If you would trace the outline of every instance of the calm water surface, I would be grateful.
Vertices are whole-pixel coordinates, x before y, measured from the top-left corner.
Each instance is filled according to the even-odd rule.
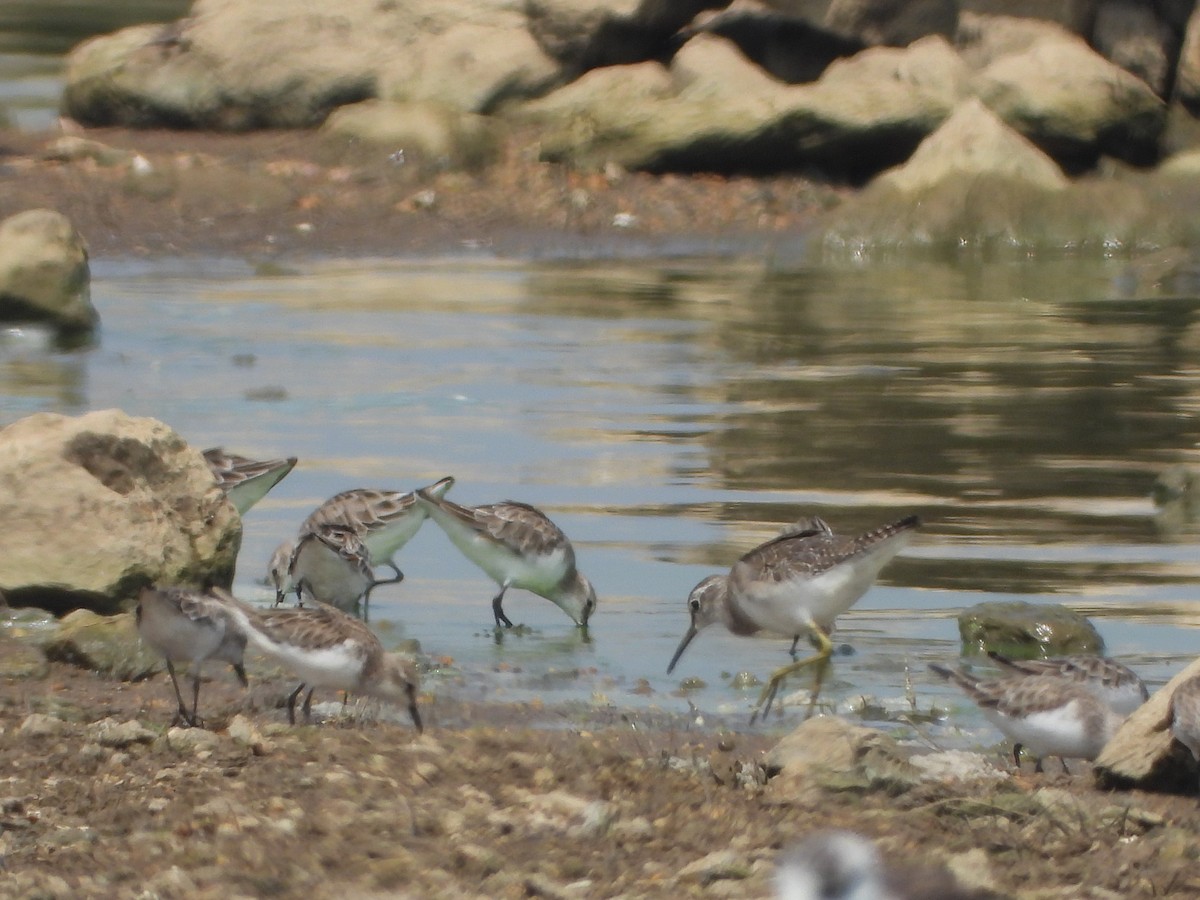
[[[937,700],[978,725],[959,697],[927,672],[926,663],[958,656],[957,611],[985,600],[1062,602],[1091,616],[1113,653],[1158,685],[1198,652],[1198,530],[1180,510],[1157,511],[1148,496],[1156,475],[1171,464],[1197,462],[1196,412],[1200,401],[1200,300],[1121,294],[1122,263],[1079,262],[819,268],[776,258],[658,262],[516,263],[488,260],[312,262],[282,276],[263,277],[241,262],[99,263],[92,294],[104,324],[97,347],[72,353],[45,352],[29,337],[11,333],[0,351],[0,382],[9,421],[40,409],[75,414],[107,406],[163,419],[199,448],[218,444],[250,456],[300,456],[298,468],[247,515],[235,590],[250,600],[270,597],[262,580],[271,551],[315,505],[339,490],[363,485],[408,490],[450,473],[458,478],[451,497],[467,505],[516,498],[541,506],[575,539],[580,565],[601,596],[589,643],[551,603],[511,590],[505,610],[531,631],[495,641],[491,628],[492,582],[463,559],[431,522],[400,555],[406,581],[375,592],[372,619],[390,643],[412,636],[448,665],[430,687],[484,697],[689,712],[741,725],[756,693],[732,686],[733,673],[765,675],[786,660],[786,638],[736,638],[715,627],[697,637],[672,678],[664,668],[687,623],[685,599],[692,585],[800,516],[820,514],[841,532],[865,529],[912,511],[928,521],[918,538],[839,624],[835,640],[853,651],[836,658],[824,698],[845,708],[866,695],[901,711],[910,685],[922,709]],[[684,677],[699,677],[705,687],[679,692]]]

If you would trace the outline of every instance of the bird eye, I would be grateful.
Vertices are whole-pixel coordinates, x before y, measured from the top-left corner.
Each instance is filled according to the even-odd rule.
[[[701,605],[699,599],[689,599],[689,606],[692,612],[699,612]]]

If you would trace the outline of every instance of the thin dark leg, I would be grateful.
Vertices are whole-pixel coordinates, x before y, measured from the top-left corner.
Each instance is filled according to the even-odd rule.
[[[242,663],[232,663],[232,667],[240,683],[243,688],[249,688],[249,682],[244,667]]]
[[[170,659],[166,660],[167,669],[171,679],[177,697],[178,707],[178,713],[174,724],[182,723],[192,728],[196,724],[189,715],[185,704],[177,681],[177,676]]]
[[[288,716],[289,724],[296,725],[295,706],[298,696],[304,689],[306,685],[302,682],[297,687],[288,697]]]
[[[1013,749],[1013,755],[1015,767],[1019,770],[1021,765],[1020,757],[1023,746],[1021,743],[1015,743]]]
[[[305,720],[305,724],[311,724],[311,703],[315,687],[309,690],[307,694],[302,708],[303,710]]]
[[[1067,766],[1065,758],[1059,757],[1063,770],[1065,774],[1069,775],[1071,774]]]
[[[797,657],[797,653],[796,653],[798,642],[801,636],[800,634],[795,634],[790,648],[788,652],[794,661]]]
[[[1039,757],[1035,765],[1034,773],[1043,773],[1044,771],[1042,758]]]
[[[417,693],[416,688],[412,685],[408,685],[407,691],[409,702],[409,710],[414,724],[419,734],[423,733],[423,726],[417,704]]]
[[[201,668],[199,664],[195,664],[193,675],[193,699],[191,719],[194,724],[199,724],[200,720],[198,716],[198,698],[200,690]]]
[[[503,611],[502,606],[502,601],[508,585],[506,584],[501,586],[499,593],[493,599],[493,610],[497,626],[512,628],[513,624]]]

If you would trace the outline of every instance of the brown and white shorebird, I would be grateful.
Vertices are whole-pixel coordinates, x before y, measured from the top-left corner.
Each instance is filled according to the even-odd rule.
[[[406,703],[418,732],[423,728],[417,704],[419,676],[415,663],[409,658],[385,652],[379,639],[365,623],[329,605],[320,604],[298,608],[260,609],[233,599],[228,608],[252,646],[294,673],[302,682],[288,697],[288,721],[294,725],[296,700],[307,686],[308,691],[302,708],[306,722],[310,722],[313,691],[319,687],[338,689],[394,703]]]
[[[1171,697],[1169,710],[1170,728],[1172,736],[1189,750],[1196,761],[1200,764],[1200,676],[1194,676],[1178,684]]]
[[[368,602],[370,592],[379,582],[375,579],[369,552],[356,531],[348,525],[324,523],[301,535],[293,547],[287,566],[287,579],[302,606],[306,596],[312,601],[327,604],[346,612],[358,612],[360,600]],[[282,602],[284,594],[277,591],[276,604]]]
[[[339,525],[353,529],[367,549],[372,565],[388,565],[395,573],[395,578],[376,582],[380,584],[399,582],[404,577],[394,560],[394,555],[415,536],[427,517],[424,507],[417,503],[415,492],[400,492],[381,489],[358,488],[341,492],[328,499],[309,514],[301,525],[296,539],[282,543],[273,553],[267,574],[276,589],[277,597],[281,597],[295,587],[288,571],[299,537],[317,531],[322,525]],[[440,498],[454,485],[454,478],[448,476],[427,487],[431,495]]]
[[[859,600],[876,579],[882,568],[907,544],[920,524],[918,516],[909,516],[858,536],[836,535],[820,517],[802,520],[739,558],[728,574],[708,576],[693,588],[688,598],[690,624],[667,668],[669,675],[697,633],[711,624],[720,623],[737,636],[766,631],[791,636],[793,661],[800,636],[808,635],[818,653],[775,670],[760,696],[751,720],[767,714],[784,679],[805,666],[817,665],[817,676],[812,701],[817,699],[825,666],[833,650],[830,638],[835,619]]]
[[[573,546],[562,530],[537,508],[512,500],[478,507],[464,507],[436,496],[428,489],[417,490],[417,500],[460,551],[495,581],[501,587],[492,602],[496,626],[511,627],[513,623],[503,612],[502,601],[509,587],[527,590],[553,602],[579,626],[586,627],[597,605],[596,593],[589,580],[578,571]]]
[[[1128,716],[1149,698],[1149,692],[1142,679],[1131,669],[1115,660],[1100,656],[1076,655],[1043,659],[1016,659],[994,651],[988,651],[988,656],[1003,668],[1025,676],[1053,677],[1079,684],[1107,703],[1120,715]]]
[[[154,588],[146,587],[141,591],[136,611],[137,628],[142,639],[164,657],[179,705],[176,722],[196,727],[202,723],[197,712],[202,665],[206,660],[215,659],[230,663],[243,687],[249,686],[242,662],[247,639],[235,623],[229,609],[230,595],[218,589],[204,591],[183,587]],[[179,687],[173,663],[177,661],[191,663],[193,691],[191,711],[187,709]]]
[[[218,485],[222,489],[238,511],[239,515],[243,515],[291,471],[298,461],[296,457],[262,460],[255,460],[227,452],[217,446],[203,451],[203,455]]]
[[[940,676],[957,684],[981,710],[986,718],[1014,744],[1014,762],[1019,768],[1021,749],[1029,749],[1036,759],[1035,772],[1043,771],[1042,759],[1047,756],[1059,756],[1066,772],[1066,758],[1094,760],[1124,721],[1124,717],[1082,685],[1059,678],[1021,675],[985,680],[958,670],[931,663],[929,668]]]

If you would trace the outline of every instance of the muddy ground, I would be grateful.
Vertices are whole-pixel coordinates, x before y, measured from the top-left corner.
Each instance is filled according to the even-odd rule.
[[[763,782],[762,759],[779,734],[738,721],[697,730],[689,720],[609,709],[561,716],[534,706],[473,705],[434,685],[421,698],[429,728],[419,740],[407,722],[343,716],[312,726],[289,728],[277,704],[291,685],[258,677],[251,710],[227,673],[215,674],[202,697],[211,730],[169,731],[174,704],[166,676],[125,684],[59,662],[44,675],[0,680],[0,898],[385,897],[770,897],[779,852],[814,831],[847,827],[875,839],[893,867],[952,865],[1001,897],[1108,898],[1200,896],[1200,804],[1195,797],[1097,791],[1082,764],[1074,776],[1023,773],[986,787],[933,783],[916,786]],[[39,205],[63,211],[84,235],[95,258],[217,254],[262,261],[332,255],[431,255],[485,249],[504,255],[591,255],[717,249],[798,239],[819,212],[846,191],[798,177],[768,179],[573,173],[537,162],[535,144],[515,139],[502,164],[480,173],[450,172],[392,156],[393,150],[346,145],[305,134],[218,135],[104,130],[85,135],[127,153],[47,152],[52,137],[0,132],[0,218]]]
[[[506,256],[639,254],[689,249],[694,252],[793,239],[845,190],[797,176],[766,179],[637,174],[618,171],[581,173],[538,162],[534,136],[515,136],[499,163],[477,172],[443,171],[436,160],[423,162],[399,148],[368,146],[304,132],[255,133],[246,135],[94,129],[77,136],[125,153],[109,153],[55,144],[60,135],[32,135],[0,130],[0,218],[34,207],[49,206],[67,215],[87,240],[93,257],[168,255],[223,255],[255,259],[297,256],[439,255],[483,250]]]
[[[900,868],[950,865],[991,887],[975,896],[1065,898],[1194,897],[1200,895],[1199,808],[1196,797],[1096,791],[1081,763],[1075,775],[1025,773],[990,785],[926,784],[905,787],[763,782],[762,754],[778,738],[759,728],[695,730],[684,721],[602,711],[547,730],[545,709],[517,706],[470,706],[435,688],[422,694],[427,733],[352,703],[317,724],[290,728],[279,705],[291,684],[257,677],[252,709],[228,673],[215,674],[201,696],[209,730],[168,728],[176,705],[165,674],[137,683],[116,682],[55,662],[46,676],[0,682],[0,898],[385,897],[772,897],[777,856],[804,836],[823,829],[848,828],[875,839],[889,864]]]

